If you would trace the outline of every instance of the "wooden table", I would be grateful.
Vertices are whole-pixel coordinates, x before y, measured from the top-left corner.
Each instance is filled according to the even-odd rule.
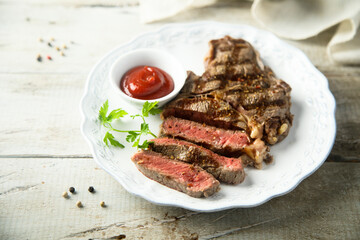
[[[79,105],[88,73],[94,64],[111,49],[145,31],[156,29],[166,23],[205,20],[215,20],[228,23],[242,23],[261,28],[251,17],[249,10],[252,3],[226,0],[206,8],[190,10],[175,17],[151,24],[140,24],[138,15],[139,7],[135,1],[111,1],[89,0],[80,1],[4,0],[0,2],[0,110],[1,114],[0,123],[0,239],[120,239],[124,233],[127,239],[316,239],[360,239],[360,66],[338,66],[331,63],[325,54],[325,48],[335,27],[308,40],[288,42],[304,51],[316,67],[327,76],[331,89],[337,101],[337,135],[334,147],[325,164],[315,173],[304,181],[291,193],[274,199],[258,207],[246,209],[234,209],[212,213],[200,213],[172,207],[157,206],[128,193],[108,174],[97,166],[93,160],[88,147],[80,132],[80,116]],[[77,193],[66,200],[60,195],[71,186],[75,186]],[[63,44],[67,45],[63,56],[54,48]],[[80,199],[85,207],[78,209],[75,204]],[[55,39],[52,48],[46,45],[51,37]],[[95,187],[96,193],[92,194],[87,191],[90,185]],[[99,206],[99,201],[106,201],[107,209]],[[43,56],[42,62],[36,61],[37,53]],[[52,61],[46,60],[46,55],[52,56]],[[42,38],[44,42],[39,42],[37,38]]]

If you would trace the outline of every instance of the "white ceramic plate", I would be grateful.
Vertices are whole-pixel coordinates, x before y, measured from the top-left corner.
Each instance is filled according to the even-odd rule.
[[[94,67],[89,75],[81,105],[83,120],[81,127],[82,133],[89,144],[95,161],[118,181],[128,191],[156,204],[175,206],[197,211],[217,211],[237,207],[251,207],[259,205],[274,197],[282,195],[292,190],[304,179],[320,167],[327,157],[334,142],[336,127],[334,114],[335,110],[335,100],[329,89],[327,79],[311,63],[301,51],[289,45],[268,32],[244,25],[233,25],[214,22],[200,22],[196,23],[168,25],[157,31],[140,35],[131,41],[116,48],[100,60]],[[261,170],[246,168],[246,180],[241,184],[235,186],[222,184],[220,191],[211,197],[204,199],[193,198],[164,186],[143,176],[131,161],[130,157],[136,150],[128,145],[125,140],[120,141],[126,145],[125,149],[108,148],[103,143],[104,130],[100,125],[97,118],[99,109],[105,100],[109,99],[110,109],[122,107],[132,113],[139,111],[120,100],[109,86],[108,75],[110,66],[117,57],[129,51],[139,48],[155,48],[164,49],[177,56],[184,65],[185,69],[191,70],[200,75],[203,71],[203,59],[208,48],[208,40],[220,38],[226,35],[236,38],[243,38],[251,43],[259,52],[265,64],[270,66],[278,77],[289,83],[292,88],[292,104],[291,111],[294,115],[294,123],[288,136],[285,140],[271,148],[271,153],[274,157],[274,163],[266,166]],[[117,123],[118,128],[137,129],[140,123],[133,120],[126,120]],[[153,132],[158,132],[161,121],[158,116],[149,119],[150,127]],[[123,140],[125,135],[115,135]]]

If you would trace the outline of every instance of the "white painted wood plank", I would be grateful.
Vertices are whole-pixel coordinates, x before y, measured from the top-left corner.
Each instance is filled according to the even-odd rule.
[[[301,239],[357,239],[360,235],[360,179],[358,174],[360,165],[356,163],[327,163],[314,174],[302,183],[291,193],[273,200],[261,206],[248,209],[234,209],[213,213],[197,213],[177,208],[157,206],[128,193],[107,173],[96,166],[92,159],[63,159],[0,159],[0,183],[0,239],[81,239],[98,238],[102,239],[124,234],[130,239],[191,239],[196,236],[200,239],[212,239],[216,237],[223,239],[288,239],[301,237]],[[75,186],[77,193],[68,199],[61,198],[61,194],[71,186]],[[96,193],[91,195],[87,190],[90,185],[94,186]],[[74,205],[80,199],[85,207],[80,209]],[[99,205],[100,201],[105,201],[109,207],[103,209]]]
[[[259,24],[252,19],[249,9],[252,3],[239,1],[225,1],[209,7],[185,11],[174,17],[150,24],[143,24],[139,22],[138,5],[125,5],[117,7],[90,7],[85,3],[71,7],[66,4],[51,4],[46,1],[39,1],[44,3],[29,3],[23,4],[19,1],[14,2],[10,1],[0,5],[0,30],[0,58],[3,62],[0,66],[0,72],[9,73],[43,72],[60,73],[88,73],[93,65],[103,56],[112,49],[121,44],[144,32],[157,29],[166,23],[199,21],[204,20],[213,20],[229,23],[248,24],[260,28]],[[318,36],[306,41],[287,41],[304,51],[315,65],[324,66],[332,66],[325,54],[325,47],[334,29],[332,29]],[[55,38],[54,46],[61,46],[64,42],[68,45],[69,49],[65,51],[66,57],[61,57],[55,49],[49,47],[44,43],[38,43],[39,36],[47,40],[51,37]],[[49,55],[53,56],[53,61],[36,62],[38,52],[44,56]],[[77,44],[68,44],[73,41]]]
[[[79,107],[81,97],[83,92],[86,76],[79,74],[27,74],[0,74],[0,110],[1,114],[0,123],[0,155],[4,155],[19,156],[24,155],[37,156],[46,155],[67,156],[76,155],[80,157],[83,155],[89,156],[90,151],[85,141],[80,132],[80,127],[81,119]]]

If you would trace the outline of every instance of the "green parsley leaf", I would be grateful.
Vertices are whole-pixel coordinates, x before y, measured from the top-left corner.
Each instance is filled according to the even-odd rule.
[[[140,141],[140,137],[138,138],[137,139],[132,146],[133,147],[138,147]]]
[[[157,105],[148,112],[152,115],[156,115],[161,113],[163,111],[157,107]]]
[[[99,111],[99,120],[102,122],[106,122],[107,118],[106,116],[108,111],[108,100],[106,100],[104,104],[102,106]]]
[[[148,142],[146,139],[143,143],[144,144],[138,145],[138,148],[145,149],[149,148],[149,144],[154,143],[151,141]]]
[[[145,134],[145,135],[149,133],[150,129],[149,131],[149,125],[146,123],[141,123],[141,130],[140,128],[141,134]]]
[[[110,122],[114,120],[118,119],[128,114],[128,113],[120,108],[120,109],[113,110],[107,117],[108,118],[106,118],[108,122]]]
[[[108,144],[110,141],[110,144],[116,147],[124,148],[124,145],[123,145],[119,142],[116,140],[115,139],[113,135],[109,132],[108,131],[105,135],[105,136],[103,140],[107,146],[109,146]]]
[[[127,132],[129,133],[126,137],[126,141],[129,142],[134,142],[139,135],[140,135],[139,133],[132,131]]]
[[[149,103],[150,102],[146,101],[143,106],[142,110],[142,114],[144,117],[148,117],[149,115],[149,113],[153,115],[157,114],[156,113],[156,112],[159,113],[161,112],[161,110],[157,108],[158,101],[153,102]],[[160,110],[160,112],[158,111]]]

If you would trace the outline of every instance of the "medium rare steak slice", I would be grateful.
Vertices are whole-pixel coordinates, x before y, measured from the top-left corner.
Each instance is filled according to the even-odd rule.
[[[254,166],[260,168],[263,160],[269,158],[268,153],[268,147],[259,139],[255,142],[251,142],[248,136],[245,132],[233,130],[227,130],[210,126],[192,121],[173,117],[169,117],[164,120],[161,129],[161,134],[164,135],[171,136],[187,140],[191,142],[199,144],[219,154],[231,157],[238,157],[244,153],[246,153],[251,159]],[[256,142],[256,145],[253,144]]]
[[[151,144],[150,147],[152,151],[158,152],[173,159],[193,164],[202,168],[213,175],[216,178],[221,181],[226,183],[237,184],[243,181],[245,177],[244,169],[241,158],[228,158],[217,154],[207,149],[192,143],[186,141],[170,138],[157,138],[151,140]]]
[[[183,192],[193,197],[208,197],[218,191],[220,183],[209,173],[199,167],[179,161],[173,160],[158,153],[147,150],[145,151],[140,151],[133,155],[132,160],[140,171],[147,177],[173,189]]]

